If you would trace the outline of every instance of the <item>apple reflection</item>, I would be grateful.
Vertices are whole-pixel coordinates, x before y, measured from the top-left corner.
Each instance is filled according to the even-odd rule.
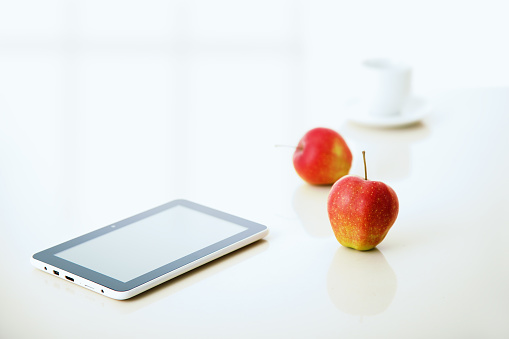
[[[326,237],[333,236],[332,229],[329,220],[327,210],[327,200],[331,187],[332,186],[315,186],[304,183],[298,187],[294,194],[292,203],[293,207],[305,230],[308,234],[314,237]]]
[[[333,258],[327,277],[327,291],[330,298],[336,307],[347,314],[365,316],[380,314],[386,310],[392,302],[396,293],[397,287],[397,277],[382,253],[376,248],[369,251],[359,251],[341,246],[336,252]]]

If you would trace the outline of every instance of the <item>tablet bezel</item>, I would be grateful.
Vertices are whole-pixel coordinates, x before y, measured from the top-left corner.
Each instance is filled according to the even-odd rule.
[[[136,288],[164,276],[172,277],[171,272],[185,271],[181,268],[188,267],[194,262],[207,262],[206,257],[212,257],[214,253],[222,253],[218,256],[225,254],[224,249],[232,248],[228,252],[237,248],[236,244],[246,245],[245,240],[252,238],[257,240],[265,235],[268,231],[266,226],[217,210],[183,199],[179,199],[170,202],[83,235],[35,254],[31,258],[87,280],[114,291],[123,292],[131,291]],[[118,230],[131,224],[177,206],[181,206],[221,219],[228,221],[246,228],[247,229],[241,232],[178,259],[128,281],[124,282],[58,257],[55,254],[106,234]]]

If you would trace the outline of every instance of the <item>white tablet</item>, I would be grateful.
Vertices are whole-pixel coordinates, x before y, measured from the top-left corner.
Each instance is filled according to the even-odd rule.
[[[262,238],[268,233],[268,227],[185,200],[176,200],[139,214],[37,253],[32,256],[31,261],[35,267],[57,277],[79,285],[111,298],[121,300],[130,298],[168,280]]]

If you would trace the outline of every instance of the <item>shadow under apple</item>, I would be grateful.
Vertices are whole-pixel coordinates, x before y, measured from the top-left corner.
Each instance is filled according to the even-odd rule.
[[[382,313],[389,307],[393,300],[397,289],[397,277],[382,253],[376,248],[369,251],[359,251],[341,246],[336,252],[333,258],[327,277],[327,291],[331,300],[338,309],[348,314],[364,316],[374,315]]]
[[[327,200],[331,187],[332,186],[315,186],[304,183],[298,187],[294,193],[293,198],[292,205],[306,232],[313,237],[326,237],[333,236],[333,233],[328,216],[327,207]]]

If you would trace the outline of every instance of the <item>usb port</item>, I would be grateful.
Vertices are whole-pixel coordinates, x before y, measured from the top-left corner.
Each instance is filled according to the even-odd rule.
[[[74,278],[67,276],[65,276],[66,279],[74,282]]]
[[[55,270],[53,270],[53,273],[58,276],[59,274],[59,272]]]

